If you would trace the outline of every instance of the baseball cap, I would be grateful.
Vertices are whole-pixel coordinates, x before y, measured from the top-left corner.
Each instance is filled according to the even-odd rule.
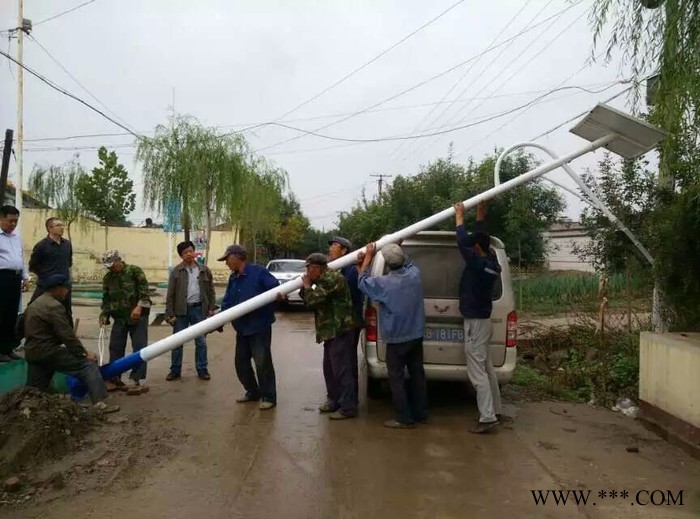
[[[229,255],[234,255],[239,256],[240,258],[245,260],[247,257],[247,253],[246,249],[242,246],[238,244],[233,244],[228,246],[225,252],[222,256],[217,259],[217,261],[225,261]]]
[[[101,261],[104,267],[109,268],[114,264],[122,260],[119,252],[115,249],[111,250],[107,250],[102,256],[102,260]]]
[[[398,268],[404,265],[405,259],[405,255],[401,247],[396,244],[389,244],[384,247],[381,250],[382,255],[387,265],[391,268]]]
[[[347,239],[343,237],[338,236],[334,236],[329,240],[328,244],[331,245],[334,243],[337,243],[342,247],[350,251],[352,247],[352,243]]]
[[[326,255],[321,253],[312,253],[307,257],[306,262],[307,266],[311,265],[315,265],[326,266],[328,263],[328,259]]]
[[[69,277],[62,274],[53,274],[42,280],[37,285],[44,290],[49,290],[56,287],[63,286],[70,287],[71,283]]]

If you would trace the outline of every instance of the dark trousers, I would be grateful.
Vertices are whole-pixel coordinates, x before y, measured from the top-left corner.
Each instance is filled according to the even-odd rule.
[[[271,349],[271,325],[265,331],[251,335],[243,335],[238,333],[236,338],[235,367],[239,380],[245,389],[248,397],[261,400],[267,402],[276,403],[276,380]],[[251,357],[255,365],[254,373],[251,363]]]
[[[73,354],[65,348],[60,348],[59,350],[47,357],[38,361],[28,361],[27,386],[33,387],[43,391],[48,391],[52,378],[56,372],[74,376],[87,386],[90,397],[93,404],[101,401],[107,398],[107,390],[98,367],[96,363]]]
[[[387,344],[387,365],[394,409],[397,422],[409,424],[427,419],[427,396],[426,381],[423,364],[423,338],[406,342]],[[406,383],[403,372],[407,368],[410,380]],[[410,390],[410,398],[407,389],[407,385]]]
[[[69,322],[72,327],[74,324],[72,312],[72,290],[68,292],[65,298],[61,301],[65,308],[68,316]],[[34,292],[30,300],[29,304],[30,304],[41,295],[46,291],[41,288],[37,287]]]
[[[174,333],[181,331],[192,325],[196,324],[203,320],[202,309],[202,304],[196,305],[187,305],[187,315],[177,315],[174,327]],[[195,361],[196,369],[199,375],[204,374],[208,372],[207,346],[205,335],[195,338]],[[183,345],[171,351],[171,365],[170,372],[176,375],[180,375],[182,366],[183,354]]]
[[[324,342],[323,372],[327,391],[329,405],[340,410],[344,414],[352,416],[357,415],[358,399],[357,383],[355,379],[357,368],[357,345],[355,341],[355,330],[351,330]],[[353,358],[355,362],[353,369]]]
[[[0,354],[8,355],[20,344],[15,333],[21,297],[22,283],[22,276],[21,272],[6,270],[0,270]]]
[[[353,370],[353,380],[355,388],[355,395],[359,395],[359,379],[358,354],[359,340],[362,329],[363,328],[359,327],[353,330],[353,338],[352,357],[351,361]]]
[[[115,320],[111,332],[109,345],[110,357],[110,363],[122,358],[125,356],[127,339],[130,335],[133,352],[137,352],[147,345],[148,323],[148,315],[142,315],[138,321],[131,323],[121,320]],[[139,367],[131,371],[130,376],[131,379],[137,381],[145,379],[147,371],[147,363],[143,362]],[[116,376],[113,381],[119,380],[122,376]]]

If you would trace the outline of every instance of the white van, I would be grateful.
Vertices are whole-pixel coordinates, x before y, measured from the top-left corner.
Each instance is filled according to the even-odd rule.
[[[423,287],[426,324],[424,336],[424,368],[427,380],[467,380],[463,319],[459,309],[459,280],[466,264],[457,247],[455,232],[447,231],[428,231],[418,233],[401,244],[408,259],[420,269]],[[490,355],[500,384],[511,380],[516,363],[517,351],[517,315],[508,260],[501,240],[491,236],[491,250],[495,253],[502,270],[500,278],[495,284],[492,297],[493,307],[491,318],[493,333],[490,346]],[[381,381],[388,379],[386,360],[386,344],[379,335],[378,318],[378,304],[370,302],[366,308],[366,326],[363,334],[362,345],[366,365],[367,393],[372,398],[381,395]],[[388,271],[380,251],[371,265],[371,275],[376,276],[384,274]]]

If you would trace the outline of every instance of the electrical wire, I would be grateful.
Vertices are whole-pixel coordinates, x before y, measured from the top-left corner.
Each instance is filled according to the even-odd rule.
[[[77,101],[103,117],[117,126],[128,132],[130,134],[137,138],[142,138],[142,136],[136,133],[129,128],[114,119],[89,103],[56,84],[52,81],[20,62],[4,51],[0,50],[0,54],[13,62],[27,72],[43,82],[53,89]]]
[[[436,16],[374,57],[343,77],[293,108],[275,119],[276,123],[303,107],[312,102],[350,78],[370,65],[427,27],[438,20],[464,2],[466,0],[459,0]]]
[[[562,10],[554,14],[528,29],[523,30],[506,40],[441,72],[402,91],[372,105],[368,107],[355,112],[340,120],[320,127],[312,131],[316,132],[340,124],[348,120],[378,107],[417,89],[462,67],[504,45],[537,28],[558,16],[571,7],[567,7]],[[259,152],[279,146],[303,137],[297,134],[297,136],[260,148],[254,151]]]
[[[527,7],[533,0],[527,0],[523,5],[491,41],[486,48],[495,44],[498,40]],[[474,68],[481,60],[481,57],[469,66],[445,94],[443,100],[452,93],[452,92]],[[438,107],[436,105],[426,116],[421,119],[414,129],[414,132],[429,125],[429,124],[424,125],[434,114]],[[526,28],[536,20],[543,10],[551,4],[553,0],[550,0],[525,26]],[[434,118],[432,124],[434,124],[455,104],[449,104],[438,116]],[[389,160],[406,144],[401,142],[389,155]],[[498,56],[491,61],[491,65],[496,62],[500,57],[510,46],[510,44],[502,48]],[[458,95],[458,98],[463,96],[469,86]],[[479,75],[482,76],[488,68],[488,67]]]
[[[68,10],[64,11],[45,19],[35,23],[33,23],[33,28],[39,25],[55,19],[75,11],[92,3],[97,0],[88,0],[88,1]]]
[[[107,111],[126,126],[131,127],[127,122],[107,106],[75,77],[72,73],[39,42],[32,34],[28,34],[29,38],[42,49],[43,52],[69,76],[72,80]]]

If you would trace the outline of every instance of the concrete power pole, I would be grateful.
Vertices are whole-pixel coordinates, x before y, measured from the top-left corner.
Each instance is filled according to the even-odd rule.
[[[383,191],[383,182],[384,178],[391,178],[392,176],[393,175],[379,174],[373,174],[369,176],[373,177],[378,178],[377,182],[378,184],[378,188],[379,198],[381,199]]]
[[[17,141],[16,149],[17,171],[15,202],[16,207],[22,212],[23,205],[23,134],[23,39],[25,33],[30,34],[32,27],[31,21],[23,19],[23,14],[24,0],[18,0],[18,12],[17,37],[18,45],[17,50],[18,72],[17,111]],[[18,231],[20,230],[21,220],[18,224]]]

